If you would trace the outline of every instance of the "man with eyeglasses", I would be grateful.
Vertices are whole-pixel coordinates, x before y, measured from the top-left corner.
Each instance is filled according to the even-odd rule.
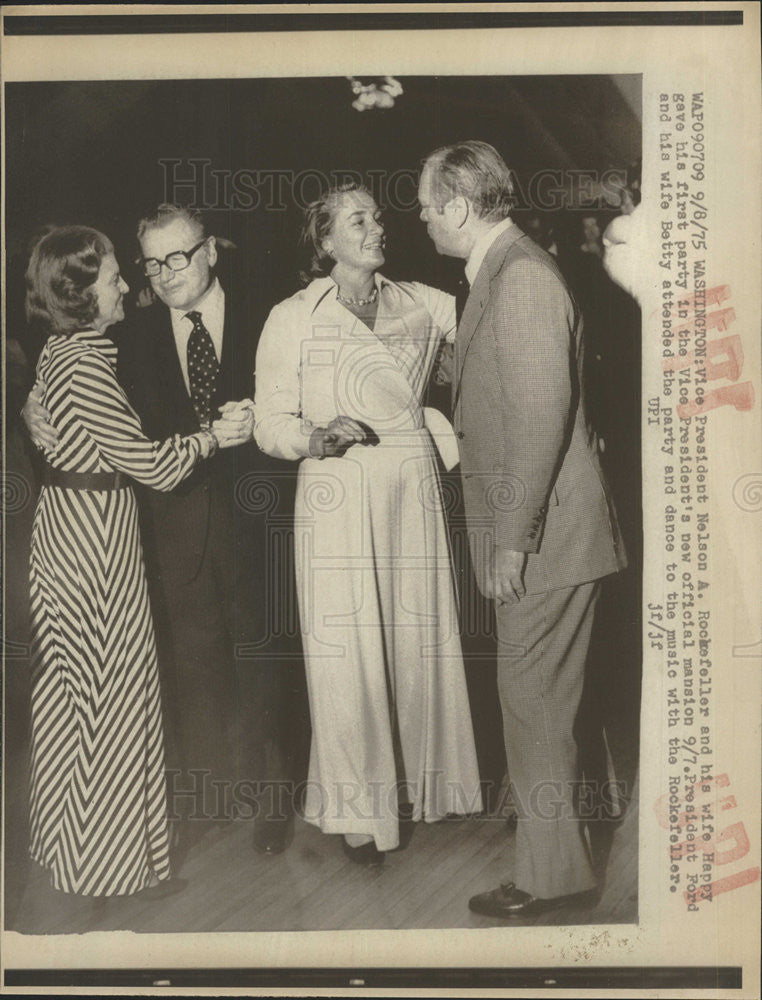
[[[298,640],[280,637],[289,594],[266,585],[273,572],[267,544],[268,514],[249,501],[269,483],[284,493],[277,510],[289,511],[288,483],[253,441],[253,412],[244,404],[225,419],[225,432],[239,445],[218,453],[171,493],[146,490],[141,496],[142,526],[160,654],[171,809],[184,820],[178,828],[189,845],[206,827],[190,820],[228,816],[236,806],[255,812],[254,845],[261,853],[277,854],[287,846],[292,820],[291,798],[285,794],[289,753],[285,708],[299,657]],[[254,339],[249,304],[238,286],[224,288],[216,273],[218,251],[215,237],[207,234],[201,214],[167,203],[139,222],[137,233],[141,256],[137,262],[158,301],[140,310],[119,340],[118,376],[149,438],[191,433],[215,419],[223,402],[253,399]],[[41,434],[40,424],[26,419],[33,440]]]

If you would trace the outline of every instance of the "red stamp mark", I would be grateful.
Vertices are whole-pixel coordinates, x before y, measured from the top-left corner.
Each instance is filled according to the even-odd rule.
[[[721,894],[760,880],[760,867],[753,866],[716,878],[716,868],[741,861],[750,851],[750,841],[742,821],[733,822],[720,828],[722,821],[721,814],[737,808],[735,795],[718,793],[718,789],[727,788],[731,783],[726,773],[713,777],[705,775],[688,784],[682,799],[673,793],[665,794],[658,799],[654,807],[660,825],[670,832],[670,861],[674,867],[681,859],[692,859],[701,869],[689,877],[690,887],[682,893],[689,910],[696,911],[700,902],[710,902]]]
[[[732,405],[736,410],[747,411],[753,408],[755,398],[752,381],[739,382],[744,363],[744,354],[740,335],[735,334],[711,341],[706,340],[709,331],[726,332],[736,320],[735,310],[730,306],[708,311],[712,305],[720,306],[731,298],[730,285],[721,285],[704,291],[700,289],[694,294],[681,297],[668,316],[677,322],[663,336],[674,340],[677,346],[676,352],[661,359],[663,371],[682,371],[692,368],[703,377],[698,386],[695,401],[677,403],[676,410],[679,418],[688,419],[725,405]],[[710,382],[728,379],[731,384],[703,391],[703,382]],[[687,348],[689,339],[694,343],[692,349]]]

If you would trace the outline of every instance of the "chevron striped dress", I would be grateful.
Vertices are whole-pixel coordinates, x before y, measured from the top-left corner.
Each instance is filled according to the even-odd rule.
[[[146,585],[135,498],[131,488],[91,491],[44,485],[36,511],[31,550],[31,583],[34,667],[32,692],[31,857],[50,871],[54,889],[92,896],[128,895],[170,876],[161,708],[154,635]],[[116,347],[111,340],[92,330],[49,338],[36,369],[46,384],[46,405],[60,437],[57,449],[45,457],[58,469],[76,472],[120,471],[157,489],[169,490],[191,471],[201,451],[198,436],[151,442],[143,435],[139,420],[115,379]]]

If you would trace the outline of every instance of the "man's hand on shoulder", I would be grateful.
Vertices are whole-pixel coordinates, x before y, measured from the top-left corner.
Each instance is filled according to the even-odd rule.
[[[45,396],[45,383],[37,382],[29,394],[21,411],[21,415],[32,443],[40,450],[54,450],[58,443],[58,432],[50,423],[50,414],[43,404]]]
[[[492,579],[488,582],[492,592],[486,596],[492,597],[499,603],[517,604],[526,593],[523,578],[527,560],[527,553],[495,546],[493,556]]]

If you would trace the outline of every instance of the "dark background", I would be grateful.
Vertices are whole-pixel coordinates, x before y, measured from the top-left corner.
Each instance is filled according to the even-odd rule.
[[[372,185],[389,207],[387,275],[448,285],[453,263],[435,255],[415,209],[415,182],[409,175],[432,148],[457,139],[476,137],[496,145],[515,174],[521,191],[529,197],[539,171],[564,171],[566,201],[576,201],[574,171],[626,170],[640,155],[640,78],[596,76],[540,77],[406,77],[400,81],[405,91],[391,110],[354,111],[350,86],[346,78],[296,79],[84,82],[6,85],[6,242],[9,264],[9,333],[21,328],[23,293],[19,280],[25,268],[28,242],[37,226],[52,222],[90,224],[113,239],[126,279],[135,293],[143,281],[129,264],[137,254],[134,233],[137,218],[166,197],[164,160],[207,159],[209,171],[289,171],[296,180],[282,179],[280,206],[210,211],[213,232],[236,242],[244,270],[261,293],[253,297],[264,310],[296,289],[296,247],[301,203],[318,195],[319,178],[338,171],[377,172]],[[208,175],[205,191],[184,189],[182,200],[221,206],[230,196],[218,199],[217,183]],[[185,162],[177,168],[177,177],[192,177],[192,167]],[[263,202],[272,185],[265,182],[259,189]]]

